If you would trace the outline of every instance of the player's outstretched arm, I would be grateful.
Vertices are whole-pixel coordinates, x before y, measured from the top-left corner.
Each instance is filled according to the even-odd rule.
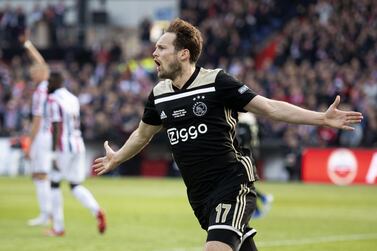
[[[347,130],[353,130],[352,124],[360,123],[363,118],[362,114],[360,112],[350,111],[342,111],[337,108],[340,102],[340,97],[338,96],[325,112],[318,112],[304,109],[286,102],[268,99],[262,96],[257,96],[249,102],[244,108],[248,111],[260,115],[266,116],[272,119],[285,122],[299,124],[303,124],[325,126]]]
[[[161,128],[161,126],[157,126],[149,125],[141,121],[138,128],[133,132],[129,138],[122,147],[122,148],[115,152],[109,145],[107,140],[104,144],[106,155],[102,157],[96,159],[92,167],[97,175],[101,175],[110,171],[116,168],[120,164],[125,161],[131,158],[141,151],[150,141],[153,137]]]

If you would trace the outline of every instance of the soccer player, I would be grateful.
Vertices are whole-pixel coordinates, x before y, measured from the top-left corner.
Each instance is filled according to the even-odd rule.
[[[50,124],[48,120],[46,107],[47,105],[47,91],[49,72],[49,68],[44,59],[34,46],[29,40],[23,41],[20,39],[23,43],[25,48],[32,59],[33,59],[34,63],[30,68],[30,75],[32,80],[37,86],[32,97],[32,123],[30,135],[31,147],[26,150],[26,158],[31,160],[31,172],[33,181],[36,187],[36,191],[40,212],[39,216],[28,221],[28,225],[32,226],[45,225],[49,222],[51,210],[50,191],[50,183],[48,179],[48,174],[51,168],[51,139]]]
[[[236,129],[236,138],[239,146],[244,154],[249,155],[251,159],[258,158],[259,154],[259,144],[258,125],[254,114],[250,113],[238,113],[238,121]],[[258,200],[257,201],[256,207],[252,215],[253,218],[259,218],[265,215],[271,209],[273,198],[273,194],[266,194],[262,192],[257,188],[255,191]]]
[[[180,169],[187,191],[189,202],[201,226],[208,233],[204,251],[226,251],[237,250],[246,251],[257,250],[253,240],[256,231],[247,225],[256,204],[256,196],[253,184],[256,179],[256,171],[249,156],[243,154],[234,143],[238,112],[251,112],[257,115],[262,115],[274,120],[300,124],[322,125],[341,129],[352,130],[351,124],[361,122],[362,114],[358,112],[350,112],[338,110],[339,98],[324,112],[317,112],[303,109],[288,103],[269,99],[256,94],[245,85],[220,69],[212,70],[195,66],[202,49],[202,39],[200,31],[190,24],[180,19],[176,19],[171,23],[166,32],[158,39],[153,55],[157,68],[158,77],[162,79],[153,89],[146,104],[142,120],[137,128],[121,148],[115,152],[109,146],[107,140],[104,144],[106,155],[95,160],[93,168],[100,175],[106,173],[138,153],[148,144],[153,136],[163,128],[166,130],[175,161]]]
[[[64,236],[64,225],[63,200],[60,188],[61,181],[65,179],[69,182],[72,194],[82,205],[90,210],[97,220],[97,225],[99,233],[103,234],[106,229],[106,221],[104,212],[90,191],[81,184],[85,179],[86,175],[85,160],[85,147],[80,128],[80,107],[78,98],[63,87],[63,78],[61,74],[57,72],[52,72],[49,79],[48,91],[49,95],[48,100],[48,107],[52,124],[52,147],[55,159],[51,173],[52,213],[53,225],[51,229],[46,233],[50,236]]]

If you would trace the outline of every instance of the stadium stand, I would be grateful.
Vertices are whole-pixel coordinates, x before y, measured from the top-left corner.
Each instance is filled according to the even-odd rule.
[[[253,1],[237,0],[219,1],[181,0],[181,17],[195,24],[203,32],[205,39],[205,49],[199,63],[204,67],[220,67],[235,75],[257,92],[272,98],[286,101],[315,110],[320,110],[329,105],[337,94],[342,95],[342,106],[363,112],[364,118],[363,123],[355,128],[355,133],[337,131],[333,129],[308,126],[290,126],[278,123],[272,124],[262,118],[258,118],[262,147],[269,149],[287,149],[287,169],[294,169],[302,148],[308,146],[376,147],[377,143],[377,2],[372,0],[358,0],[336,1],[325,0],[311,1]],[[85,48],[85,54],[79,62],[76,55],[64,57],[55,64],[66,69],[67,79],[66,86],[79,97],[81,103],[83,131],[86,140],[102,142],[105,138],[119,145],[137,125],[142,113],[142,106],[149,92],[157,80],[152,59],[153,42],[148,44],[145,33],[140,30],[143,47],[136,57],[130,59],[117,41],[108,41],[91,48]],[[0,136],[13,136],[22,134],[29,123],[31,85],[25,67],[28,63],[22,55],[0,57]],[[64,27],[64,5],[49,5],[44,9],[39,5],[30,13],[24,13],[22,9],[3,6],[0,12],[0,33],[3,37],[0,45],[4,54],[18,46],[17,37],[26,27],[26,20],[33,20],[29,23],[34,30],[46,25],[45,43],[50,53],[59,52],[64,48],[68,48],[70,40],[58,39]],[[139,27],[150,27],[146,21]]]

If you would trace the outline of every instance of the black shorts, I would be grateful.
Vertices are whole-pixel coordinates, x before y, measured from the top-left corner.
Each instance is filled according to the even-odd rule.
[[[244,234],[249,230],[248,224],[252,213],[256,207],[256,194],[253,182],[249,182],[242,176],[236,176],[230,177],[225,177],[215,188],[210,194],[205,202],[192,205],[195,214],[202,228],[208,232],[207,241],[220,241],[229,244],[234,249],[234,245],[238,244],[235,242],[240,242]]]

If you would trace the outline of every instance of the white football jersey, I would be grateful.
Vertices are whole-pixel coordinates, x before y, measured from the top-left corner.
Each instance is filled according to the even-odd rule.
[[[51,122],[61,122],[60,134],[58,137],[58,146],[57,150],[63,152],[77,153],[84,152],[85,148],[80,128],[80,106],[78,98],[71,93],[65,88],[59,88],[49,95],[49,100],[48,100],[51,119]]]
[[[50,134],[51,130],[48,111],[47,110],[47,99],[48,95],[47,92],[48,82],[46,81],[42,81],[37,87],[35,91],[33,92],[32,101],[32,115],[35,116],[40,116],[41,118],[41,123],[36,137],[37,137],[41,134]]]

